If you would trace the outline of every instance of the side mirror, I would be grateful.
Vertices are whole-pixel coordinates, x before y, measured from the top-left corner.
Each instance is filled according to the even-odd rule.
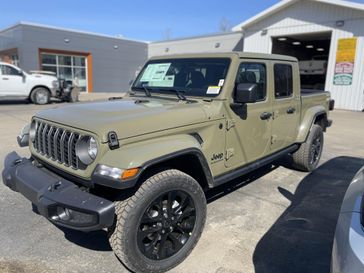
[[[25,78],[25,75],[23,71],[21,70],[19,70],[18,73],[18,75],[24,78]]]
[[[257,84],[245,83],[241,83],[237,85],[235,93],[235,97],[234,102],[237,103],[241,104],[250,103],[255,103],[257,100],[257,88],[258,88]]]

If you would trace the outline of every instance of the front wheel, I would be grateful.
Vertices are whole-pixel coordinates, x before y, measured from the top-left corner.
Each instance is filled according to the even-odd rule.
[[[41,105],[48,104],[50,101],[50,93],[47,89],[42,87],[38,87],[33,90],[30,97],[31,101],[35,104]]]
[[[313,171],[317,166],[320,160],[322,153],[324,141],[323,130],[321,126],[315,124],[312,128],[305,143],[301,144],[300,149],[292,155],[293,159],[293,163],[294,167],[300,170],[308,172]]]
[[[135,272],[164,272],[176,266],[186,258],[195,246],[201,235],[206,220],[206,199],[202,189],[195,179],[178,170],[167,170],[150,177],[144,182],[133,196],[125,200],[116,202],[116,221],[114,225],[109,231],[109,241],[117,257],[130,269]]]

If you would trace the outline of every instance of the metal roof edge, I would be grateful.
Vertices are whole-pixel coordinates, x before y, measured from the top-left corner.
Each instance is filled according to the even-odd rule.
[[[283,0],[263,11],[252,17],[233,27],[231,31],[240,31],[245,28],[273,14],[278,12],[283,9],[301,0]],[[326,4],[334,5],[346,8],[356,9],[357,10],[364,11],[364,4],[341,0],[311,0],[309,1],[314,1]]]
[[[11,26],[4,29],[0,30],[0,32],[3,32],[19,26],[28,26],[41,28],[45,28],[54,30],[71,32],[76,33],[87,35],[89,35],[106,38],[126,41],[143,43],[147,44],[149,43],[148,41],[144,41],[133,39],[126,38],[122,37],[118,37],[110,35],[103,34],[79,30],[66,28],[51,26],[43,24],[34,23],[25,21],[19,21],[19,22]]]

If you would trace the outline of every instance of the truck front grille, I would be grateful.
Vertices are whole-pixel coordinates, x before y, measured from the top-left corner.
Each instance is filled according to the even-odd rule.
[[[71,167],[75,169],[84,169],[83,164],[79,160],[76,154],[76,147],[77,141],[83,136],[79,134],[47,123],[46,122],[36,121],[36,132],[34,142],[33,141],[36,152],[61,164]]]

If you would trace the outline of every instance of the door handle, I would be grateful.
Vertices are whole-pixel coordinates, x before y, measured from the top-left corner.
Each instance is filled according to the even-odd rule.
[[[5,77],[1,78],[4,80],[9,80],[9,78]]]
[[[260,116],[261,120],[267,120],[271,118],[272,117],[272,113],[266,112],[262,112]]]
[[[287,110],[287,114],[294,114],[296,110],[294,107],[289,107]]]

